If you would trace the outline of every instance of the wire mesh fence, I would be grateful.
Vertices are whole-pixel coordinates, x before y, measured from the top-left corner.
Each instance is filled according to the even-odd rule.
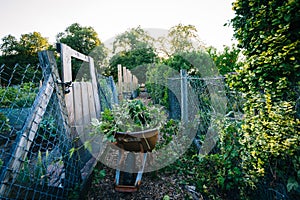
[[[229,89],[225,82],[225,77],[218,77],[204,78],[192,76],[186,76],[187,82],[186,80],[187,89],[186,94],[182,93],[182,77],[178,76],[179,77],[169,78],[168,83],[169,91],[170,113],[170,117],[174,119],[181,119],[183,114],[186,114],[191,122],[197,115],[199,122],[199,126],[197,130],[196,138],[200,139],[204,137],[207,133],[209,128],[213,122],[213,119],[220,117],[227,117],[233,120],[240,120],[242,116],[242,109],[243,99],[241,94],[235,91]],[[182,102],[182,94],[187,96],[186,102]],[[188,108],[182,109],[182,104],[187,104]]]
[[[185,95],[182,91],[182,80],[186,77],[178,76],[168,80],[170,107],[170,115],[178,119],[182,118],[183,113],[188,111],[189,121],[198,114],[199,126],[197,130],[196,139],[201,142],[197,146],[200,154],[203,153],[203,149],[212,154],[217,154],[221,151],[217,145],[213,148],[208,148],[215,145],[218,138],[218,134],[209,134],[209,131],[220,118],[223,121],[237,123],[235,122],[242,123],[244,118],[243,117],[244,113],[243,108],[246,101],[243,97],[243,94],[232,89],[227,85],[225,77],[213,77],[207,78],[187,76],[186,79],[187,91]],[[293,199],[293,194],[288,192],[286,185],[280,181],[274,181],[273,185],[267,183],[267,179],[272,180],[273,177],[264,176],[264,182],[257,184],[259,185],[252,195],[257,199]],[[290,87],[290,95],[295,101],[295,117],[299,119],[300,113],[300,89],[299,85]],[[186,100],[189,108],[182,110],[182,104],[184,104],[182,94],[187,96]],[[286,180],[290,178],[288,174],[284,175],[280,175]],[[215,142],[210,142],[209,139],[215,139]],[[220,127],[220,124],[215,125]],[[203,146],[208,144],[208,146]]]
[[[1,140],[0,154],[1,166],[1,182],[0,195],[2,199],[62,199],[70,194],[69,188],[77,182],[80,183],[78,175],[80,171],[75,158],[69,158],[68,150],[72,147],[72,139],[67,129],[66,131],[65,113],[60,109],[59,93],[54,91],[54,81],[50,78],[50,74],[46,74],[42,75],[42,70],[40,66],[21,66],[17,64],[12,70],[5,70],[8,66],[2,65],[0,73],[1,81],[1,89],[0,110],[1,120],[0,124]]]
[[[69,124],[67,111],[63,96],[64,97],[63,86],[60,82],[60,78],[57,71],[56,62],[53,55],[53,60],[49,60],[48,53],[44,52],[40,58],[40,65],[34,66],[29,65],[23,66],[17,64],[12,68],[5,65],[1,65],[0,70],[0,170],[0,199],[78,199],[82,193],[83,188],[89,177],[95,165],[96,160],[87,149],[82,148],[74,153],[70,150],[80,146],[80,136],[73,133],[72,128]],[[99,76],[98,82],[99,88],[99,97],[101,100],[103,108],[110,108],[117,100],[116,98],[117,94],[115,85],[112,79]]]

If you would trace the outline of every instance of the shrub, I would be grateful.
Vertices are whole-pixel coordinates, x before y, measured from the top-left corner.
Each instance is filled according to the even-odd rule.
[[[299,136],[300,122],[299,118],[296,114],[296,102],[299,97],[295,92],[294,88],[299,84],[300,68],[300,44],[299,40],[300,32],[300,27],[299,25],[300,17],[299,13],[300,5],[298,0],[283,1],[279,0],[272,0],[268,1],[254,0],[247,1],[237,0],[232,4],[236,15],[231,21],[235,32],[235,36],[239,43],[239,47],[244,49],[243,53],[246,58],[245,64],[236,70],[237,74],[231,77],[230,85],[243,93],[245,97],[244,112],[244,122],[242,127],[241,144],[241,158],[243,161],[243,165],[244,180],[249,189],[249,197],[254,194],[253,190],[259,190],[257,186],[264,186],[266,191],[275,190],[276,186],[280,185],[284,185],[283,190],[293,191],[296,192],[291,185],[299,184],[300,180],[298,174],[300,169],[299,166],[291,163],[298,163],[300,139]],[[298,199],[300,194],[297,188],[298,192]]]

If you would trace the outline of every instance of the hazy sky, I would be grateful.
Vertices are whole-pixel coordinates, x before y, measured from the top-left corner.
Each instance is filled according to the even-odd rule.
[[[214,46],[220,48],[224,45],[231,45],[233,32],[232,28],[222,26],[235,16],[231,4],[233,0],[186,0],[182,1],[170,0],[90,0],[0,0],[0,39],[9,34],[13,35],[19,39],[20,35],[36,31],[41,33],[43,37],[47,37],[51,43],[55,42],[55,37],[57,33],[62,32],[70,25],[76,22],[83,26],[92,26],[98,34],[101,41],[104,42],[113,37],[131,28],[135,28],[139,25],[146,29],[151,28],[168,29],[180,23],[186,25],[190,24],[195,26],[198,30],[200,38],[205,44]]]

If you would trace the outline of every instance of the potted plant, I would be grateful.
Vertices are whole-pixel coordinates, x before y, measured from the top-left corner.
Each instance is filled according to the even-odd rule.
[[[122,102],[118,105],[114,106],[111,110],[107,109],[103,111],[100,119],[93,119],[92,124],[93,133],[100,133],[104,134],[104,140],[108,141],[113,143],[119,147],[127,151],[132,151],[136,152],[145,151],[143,152],[150,151],[154,148],[156,143],[158,139],[158,133],[160,128],[166,121],[166,115],[162,107],[155,106],[151,104],[146,105],[142,101],[138,99],[128,100]]]

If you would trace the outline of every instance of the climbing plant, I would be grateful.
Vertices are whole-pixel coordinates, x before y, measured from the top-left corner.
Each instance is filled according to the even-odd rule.
[[[236,70],[237,74],[230,77],[230,86],[240,90],[244,95],[246,103],[244,105],[244,121],[242,125],[242,132],[240,140],[241,148],[241,158],[243,162],[243,170],[245,183],[253,189],[262,184],[269,188],[275,188],[280,184],[285,185],[290,195],[300,195],[299,189],[300,177],[299,159],[300,152],[299,148],[300,138],[299,134],[300,122],[296,114],[296,102],[299,95],[296,88],[299,84],[300,68],[300,0],[250,0],[246,1],[242,0],[236,0],[233,4],[235,15],[231,22],[235,32],[234,36],[239,41],[239,47],[243,49],[243,53],[246,58],[245,64]],[[276,191],[282,194],[283,191]]]

